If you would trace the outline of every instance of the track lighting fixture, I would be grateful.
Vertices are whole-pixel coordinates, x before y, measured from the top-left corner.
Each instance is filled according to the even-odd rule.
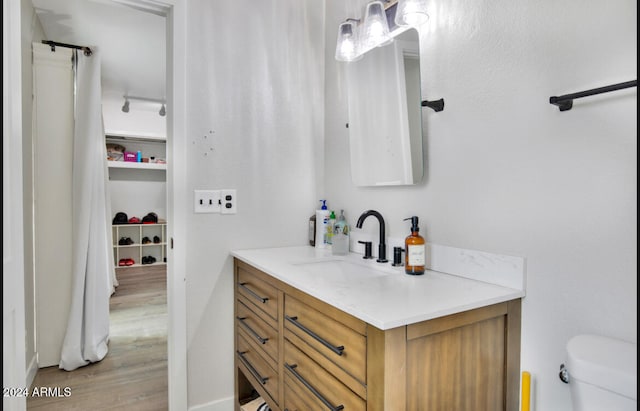
[[[166,101],[163,99],[157,99],[142,97],[126,95],[122,97],[124,97],[125,101],[124,105],[122,107],[122,112],[128,113],[130,109],[130,100],[138,100],[146,102],[162,104],[158,114],[163,117],[166,116]]]

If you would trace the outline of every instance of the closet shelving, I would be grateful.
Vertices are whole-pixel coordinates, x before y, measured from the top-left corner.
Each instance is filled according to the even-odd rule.
[[[112,225],[112,231],[114,254],[114,261],[116,268],[121,268],[158,265],[166,265],[166,259],[167,244],[166,239],[166,222],[150,224],[128,224]],[[153,256],[157,262],[151,264],[142,264],[143,257]],[[133,259],[134,265],[122,266],[118,263],[124,259]],[[133,244],[120,244],[120,240],[124,238],[130,238]],[[150,238],[151,242],[147,244],[142,244],[142,240],[146,237]],[[161,242],[154,243],[153,239],[157,236]]]
[[[142,135],[129,134],[112,132],[108,132],[105,137],[106,143],[112,143],[119,144],[125,147],[126,151],[133,152],[141,151],[143,157],[153,157],[164,160],[166,157],[166,138],[162,137]],[[167,167],[166,163],[138,162],[120,161],[108,161],[108,167],[111,169],[150,170],[166,170]]]
[[[166,170],[166,164],[148,163],[127,162],[123,161],[109,161],[108,165],[110,169],[111,168],[134,169],[157,170]]]

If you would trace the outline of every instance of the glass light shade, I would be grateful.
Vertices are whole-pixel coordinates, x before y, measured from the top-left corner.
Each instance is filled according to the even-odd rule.
[[[374,47],[387,45],[393,41],[393,38],[390,36],[386,13],[382,1],[375,1],[367,4],[363,28],[363,42],[367,50]]]
[[[399,0],[396,11],[395,22],[398,26],[408,26],[417,27],[425,23],[429,18],[427,13],[426,0]]]
[[[336,60],[345,62],[354,61],[363,57],[359,52],[359,45],[356,26],[354,22],[348,21],[343,23],[339,27],[335,57]]]

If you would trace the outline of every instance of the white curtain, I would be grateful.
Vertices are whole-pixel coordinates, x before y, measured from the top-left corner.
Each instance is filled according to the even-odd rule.
[[[98,50],[93,50],[92,56],[85,56],[82,51],[75,54],[76,69],[75,82],[75,118],[73,160],[73,280],[71,307],[59,367],[68,371],[103,359],[108,351],[109,327],[109,299],[116,283],[113,256],[109,200],[107,188],[107,165],[101,104],[100,61]]]

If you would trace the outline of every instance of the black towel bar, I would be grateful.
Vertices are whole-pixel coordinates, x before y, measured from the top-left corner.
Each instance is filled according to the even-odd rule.
[[[552,96],[549,100],[550,104],[558,106],[560,111],[566,111],[571,109],[573,104],[573,100],[579,98],[595,95],[632,87],[637,87],[637,80],[634,80],[598,88],[575,93],[558,96]]]

